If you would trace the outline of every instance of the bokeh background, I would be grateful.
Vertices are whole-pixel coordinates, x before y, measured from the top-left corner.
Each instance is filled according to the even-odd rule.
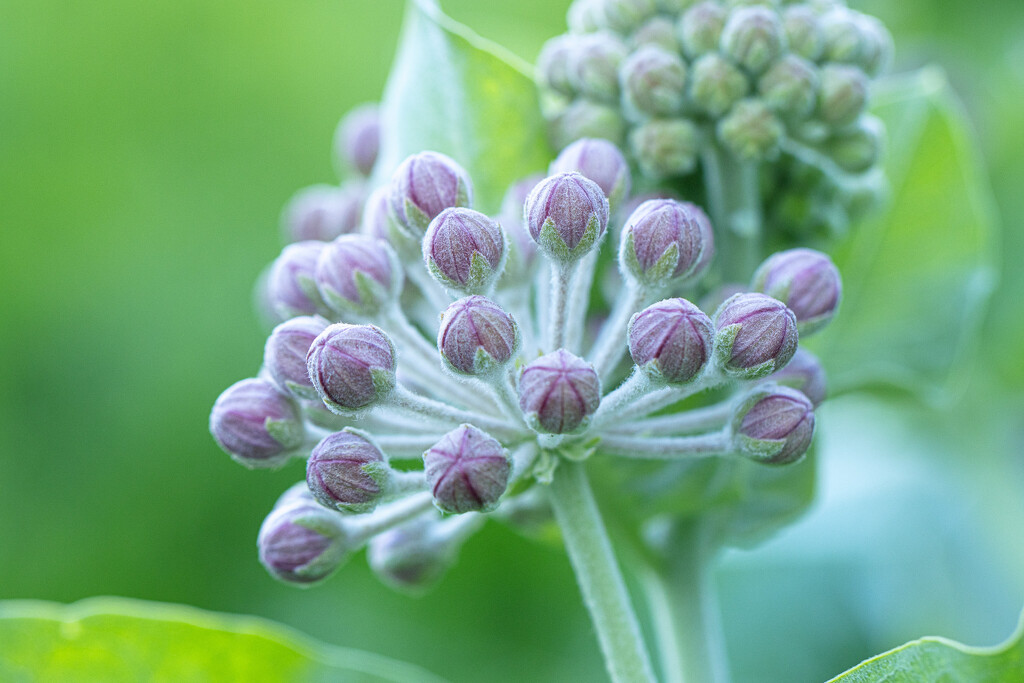
[[[271,581],[255,559],[256,530],[279,492],[304,476],[298,463],[277,472],[246,472],[220,451],[206,432],[209,408],[223,387],[258,370],[265,336],[252,310],[252,282],[280,249],[279,210],[296,188],[335,179],[330,158],[331,135],[340,115],[357,103],[380,98],[397,40],[403,10],[400,0],[96,1],[0,0],[0,599],[31,598],[68,602],[95,595],[121,595],[270,617],[325,640],[413,661],[453,680],[595,680],[604,669],[564,555],[493,524],[466,547],[460,563],[436,592],[419,600],[394,594],[374,580],[359,557],[322,588],[301,592]],[[896,35],[900,70],[937,61],[962,95],[980,143],[1004,226],[997,251],[1003,277],[986,321],[973,383],[960,399],[942,408],[920,407],[899,396],[839,399],[822,413],[822,500],[802,523],[756,551],[730,553],[719,571],[725,625],[737,680],[823,680],[877,652],[930,632],[988,645],[1008,635],[1024,602],[1024,492],[1024,268],[1024,191],[1024,3],[1014,0],[967,3],[951,0],[874,0],[853,5],[882,18]],[[545,39],[563,30],[566,0],[445,1],[447,12],[531,61]]]

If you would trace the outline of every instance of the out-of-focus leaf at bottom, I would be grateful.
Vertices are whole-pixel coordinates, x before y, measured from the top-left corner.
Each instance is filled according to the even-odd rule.
[[[282,626],[258,618],[218,614],[189,607],[115,598],[92,598],[68,606],[36,601],[0,601],[0,681],[19,683],[54,681],[73,683],[80,681],[132,682],[143,681],[259,681],[293,682],[340,681],[364,683],[395,682],[439,682],[443,680],[417,667],[370,653],[321,644]]]
[[[830,683],[904,683],[973,681],[991,683],[1020,683],[1024,678],[1024,616],[1013,635],[1005,644],[992,648],[973,648],[944,638],[928,637],[916,640],[870,659],[833,679]]]

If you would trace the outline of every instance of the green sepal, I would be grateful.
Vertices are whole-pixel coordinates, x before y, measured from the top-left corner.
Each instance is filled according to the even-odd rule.
[[[766,464],[772,464],[772,458],[780,452],[786,444],[786,440],[764,440],[754,439],[743,434],[736,434],[735,441],[744,455],[749,456],[752,460]]]
[[[302,446],[305,438],[305,430],[302,422],[295,420],[274,420],[267,418],[264,423],[264,427],[268,434],[276,441],[281,444],[286,451],[292,451]]]
[[[714,357],[717,365],[724,373],[733,378],[751,380],[760,379],[766,377],[774,372],[776,368],[776,363],[773,359],[748,368],[736,367],[730,363],[735,339],[743,325],[736,323],[722,328],[716,332],[714,340]]]
[[[591,216],[580,242],[572,250],[566,244],[557,230],[553,220],[549,218],[544,221],[539,236],[538,243],[542,251],[552,260],[560,263],[569,264],[578,261],[581,257],[592,249],[598,239],[598,220],[596,216]]]
[[[289,381],[285,381],[285,388],[291,393],[298,398],[314,400],[318,399],[319,397],[316,391],[313,387],[299,384]]]

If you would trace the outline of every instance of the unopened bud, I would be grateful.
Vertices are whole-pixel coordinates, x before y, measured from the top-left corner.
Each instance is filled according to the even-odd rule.
[[[892,50],[892,39],[886,28],[875,18],[843,8],[836,8],[823,15],[821,22],[825,48],[825,57],[831,61],[851,64],[861,67],[871,76],[877,75],[887,66]]]
[[[609,202],[599,186],[579,173],[561,173],[544,179],[531,192],[524,207],[524,213],[526,224],[533,239],[548,257],[558,262],[567,263],[576,261],[593,248],[605,232],[609,218]]]
[[[802,393],[789,387],[767,384],[754,388],[737,408],[731,421],[736,445],[740,452],[755,461],[763,464],[780,465],[793,463],[801,459],[808,449],[813,437],[815,423],[813,405]]]
[[[360,234],[387,242],[392,240],[392,222],[389,203],[389,187],[385,185],[372,191],[365,202],[360,228]]]
[[[789,50],[793,54],[813,62],[820,58],[824,49],[824,43],[817,13],[811,8],[805,5],[794,5],[786,8],[783,15],[783,26]]]
[[[471,296],[459,300],[450,305],[442,316],[438,337],[438,344],[442,357],[448,366],[457,373],[471,375],[485,375],[506,365],[518,351],[520,341],[518,328],[513,318],[494,302],[483,296]]]
[[[780,22],[776,11],[763,6],[740,7],[731,12],[723,30],[721,38],[722,49],[734,62],[754,73],[760,73],[780,55],[784,45],[784,30]]]
[[[762,98],[769,106],[787,116],[803,118],[812,112],[817,101],[818,78],[817,71],[813,64],[798,56],[791,54],[785,56],[773,64],[758,81],[758,90]]]
[[[827,380],[825,371],[819,359],[812,353],[802,348],[798,348],[792,359],[785,367],[769,376],[766,381],[791,387],[799,391],[807,397],[815,407],[821,404],[827,396]]]
[[[623,229],[620,251],[620,266],[624,273],[646,286],[656,288],[663,287],[673,280],[686,278],[694,274],[706,250],[714,249],[708,233],[701,224],[708,219],[701,210],[693,204],[666,199],[643,202],[628,218]]]
[[[448,533],[448,525],[461,522],[462,518],[444,520],[436,510],[432,510],[402,524],[381,533],[370,540],[367,549],[367,557],[370,568],[379,579],[394,589],[414,595],[421,595],[433,588],[456,561],[456,555],[463,539],[459,534]]]
[[[319,258],[315,274],[318,288],[323,299],[331,309],[340,314],[353,314],[365,316],[374,316],[397,297],[402,285],[402,272],[396,255],[387,243],[364,235],[344,235],[326,246]]]
[[[558,149],[563,148],[574,141],[583,138],[599,138],[606,139],[617,145],[621,143],[625,136],[626,123],[618,108],[582,98],[576,100],[561,111],[551,120],[549,131],[552,143]]]
[[[347,428],[322,439],[313,450],[307,462],[306,482],[311,493],[319,503],[329,508],[352,513],[364,513],[373,509],[385,493],[391,478],[392,471],[380,449],[361,434]]]
[[[620,39],[611,33],[603,32],[576,37],[576,44],[572,50],[569,77],[574,89],[589,98],[612,104],[616,103],[619,98],[618,68],[628,53],[627,49]]]
[[[575,34],[590,33],[599,29],[597,0],[573,0],[567,12],[567,24],[571,32]]]
[[[798,248],[776,253],[763,262],[752,278],[752,288],[784,303],[795,314],[801,336],[806,336],[819,330],[831,320],[838,308],[842,289],[839,271],[826,254],[810,249]]]
[[[237,382],[224,391],[215,402],[209,418],[209,430],[219,446],[235,460],[249,468],[277,467],[289,458],[304,442],[305,430],[298,404],[289,396],[281,392],[270,382],[263,379],[253,378]]]
[[[755,162],[773,158],[778,154],[779,146],[785,132],[782,123],[761,99],[746,99],[738,102],[724,118],[720,120],[716,128],[718,137],[726,148],[739,159],[750,162]]]
[[[630,43],[635,47],[651,45],[659,47],[672,53],[681,53],[681,48],[677,39],[674,22],[666,16],[656,16],[646,22],[635,31],[630,38]]]
[[[341,120],[336,134],[335,143],[336,154],[344,167],[354,168],[362,176],[370,176],[377,159],[380,145],[380,115],[378,106],[372,103],[363,105],[352,110]]]
[[[440,441],[423,454],[425,476],[437,507],[444,512],[458,514],[475,511],[486,512],[494,509],[505,492],[511,471],[511,460],[507,452],[498,441],[474,426],[463,424],[445,435]]]
[[[653,378],[671,384],[683,384],[691,382],[699,376],[711,355],[714,333],[714,327],[709,317],[693,304],[683,298],[673,298],[656,303],[633,316],[628,326],[628,340],[630,355],[639,368]]]
[[[271,266],[265,291],[266,298],[273,311],[283,319],[304,315],[312,315],[326,308],[316,286],[315,274],[317,262],[326,243],[318,241],[305,241],[287,245]]]
[[[614,208],[629,195],[631,187],[631,176],[628,164],[621,151],[612,143],[604,139],[586,138],[576,141],[565,148],[551,164],[549,168],[549,174],[577,172],[596,183],[608,199],[610,206]]]
[[[670,178],[687,174],[693,171],[696,165],[699,148],[699,134],[695,125],[687,119],[656,119],[643,124],[633,129],[629,136],[630,150],[644,175],[659,179]]]
[[[383,331],[372,325],[351,325],[340,323],[330,326],[314,340],[307,356],[307,366],[311,382],[326,406],[333,412],[343,415],[351,414],[385,399],[395,387],[396,381],[395,349],[391,341]]]
[[[471,181],[466,171],[451,158],[438,152],[426,151],[408,157],[397,169],[391,179],[390,202],[393,217],[410,235],[421,236],[426,230],[432,220],[446,208],[471,206],[473,194]]]
[[[451,208],[443,210],[430,224],[422,244],[423,256],[429,271],[437,281],[447,288],[464,293],[482,293],[488,291],[501,273],[506,255],[505,235],[496,221],[479,212],[465,208]]]
[[[750,87],[748,79],[739,68],[718,54],[706,54],[692,64],[690,74],[690,99],[695,107],[714,118],[718,117],[726,112],[739,100],[746,95]]]
[[[654,15],[657,10],[654,0],[596,0],[596,17],[600,25],[620,34],[628,34]]]
[[[798,333],[796,317],[783,303],[763,294],[755,293],[736,294],[721,305],[714,317],[716,329],[714,349],[718,365],[727,375],[743,379],[756,379],[764,377],[785,366],[794,355],[798,342]]]
[[[576,432],[586,426],[601,401],[601,388],[598,376],[592,365],[562,348],[537,359],[525,366],[519,378],[519,405],[532,429],[542,433],[563,434]]]
[[[686,55],[693,58],[716,51],[719,45],[720,38],[726,21],[727,11],[717,2],[705,1],[691,7],[684,13],[680,19],[678,27],[678,37]]]
[[[851,173],[862,173],[874,167],[881,157],[884,143],[885,127],[877,118],[870,116],[862,116],[853,127],[836,133],[824,143],[823,149],[840,168]]]
[[[325,185],[315,185],[299,191],[290,200],[282,213],[282,227],[288,242],[296,242],[306,240],[330,241],[340,235],[353,232],[358,228],[365,195],[365,188],[359,183],[345,183],[340,187]]]
[[[308,376],[306,357],[314,339],[329,325],[328,321],[318,316],[300,316],[284,322],[275,327],[267,339],[264,351],[264,366],[278,386],[300,398],[315,399],[317,395]]]
[[[671,116],[679,113],[683,106],[686,82],[686,65],[678,55],[656,46],[646,45],[636,51],[623,61],[619,73],[624,103],[637,114],[634,118],[641,118],[645,116]]]
[[[305,586],[314,584],[325,579],[338,569],[347,558],[350,551],[347,546],[348,536],[337,513],[330,511],[315,503],[297,502],[275,508],[265,520],[259,531],[258,544],[260,561],[273,577],[284,582]]]
[[[824,122],[836,128],[848,125],[856,120],[865,109],[868,95],[868,82],[864,72],[855,67],[839,64],[827,64],[821,69],[818,108],[819,114]]]
[[[503,273],[502,281],[518,286],[523,279],[529,276],[537,251],[537,246],[530,235],[524,220],[524,206],[531,190],[545,177],[541,174],[534,174],[512,184],[508,189],[503,199],[498,220],[504,229],[508,242],[507,247],[509,254]]]
[[[543,87],[567,96],[573,96],[576,92],[575,86],[570,78],[570,65],[573,59],[573,52],[578,41],[578,37],[570,35],[561,35],[547,41],[543,46],[537,59],[536,76],[539,84]]]

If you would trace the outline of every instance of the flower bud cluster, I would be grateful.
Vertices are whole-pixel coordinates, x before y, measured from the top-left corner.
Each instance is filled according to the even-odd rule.
[[[776,161],[817,171],[820,182],[832,189],[844,217],[857,212],[858,199],[852,195],[850,178],[860,178],[879,167],[885,129],[866,112],[870,82],[887,68],[892,52],[891,38],[879,20],[846,7],[843,0],[807,0],[803,2],[735,2],[724,0],[657,2],[653,0],[574,0],[567,15],[570,31],[547,42],[537,61],[537,78],[554,145],[560,149],[581,138],[604,138],[627,148],[630,157],[645,175],[657,181],[676,178],[696,172],[707,149],[721,150],[742,162]]]
[[[499,513],[503,505],[535,507],[536,494],[560,459],[661,452],[658,457],[686,457],[703,449],[775,466],[797,461],[809,447],[814,425],[813,409],[825,396],[824,374],[816,358],[798,348],[798,339],[827,325],[841,300],[839,274],[827,256],[804,248],[781,252],[764,261],[751,282],[707,311],[678,294],[697,290],[715,255],[715,234],[709,217],[694,203],[668,198],[631,197],[632,175],[624,153],[608,140],[585,138],[568,146],[543,173],[512,184],[501,207],[474,206],[472,179],[457,160],[432,150],[412,155],[394,169],[390,181],[371,191],[352,232],[303,234],[281,251],[264,281],[264,297],[278,321],[267,340],[260,372],[229,387],[215,402],[210,418],[210,433],[229,455],[248,467],[283,467],[293,459],[305,459],[305,482],[288,490],[265,520],[258,539],[260,560],[274,577],[300,586],[319,582],[365,545],[372,570],[391,586],[415,592],[428,588],[453,565],[460,546],[494,513],[506,521],[521,515]],[[715,433],[695,446],[685,436],[649,437],[644,421],[667,405],[711,386],[730,393]],[[372,166],[368,135],[376,131],[362,110],[348,117],[339,136],[346,166],[362,173]],[[565,75],[596,97],[619,83],[609,61],[622,56],[595,43],[588,63]],[[766,69],[775,44],[762,37],[760,24],[743,34],[722,15],[746,69]],[[622,282],[609,316],[602,305],[591,307],[590,285],[605,263]],[[638,29],[650,23],[642,2],[607,3],[601,21]],[[654,98],[669,98],[669,76]],[[696,46],[703,38],[696,32],[685,39]]]

